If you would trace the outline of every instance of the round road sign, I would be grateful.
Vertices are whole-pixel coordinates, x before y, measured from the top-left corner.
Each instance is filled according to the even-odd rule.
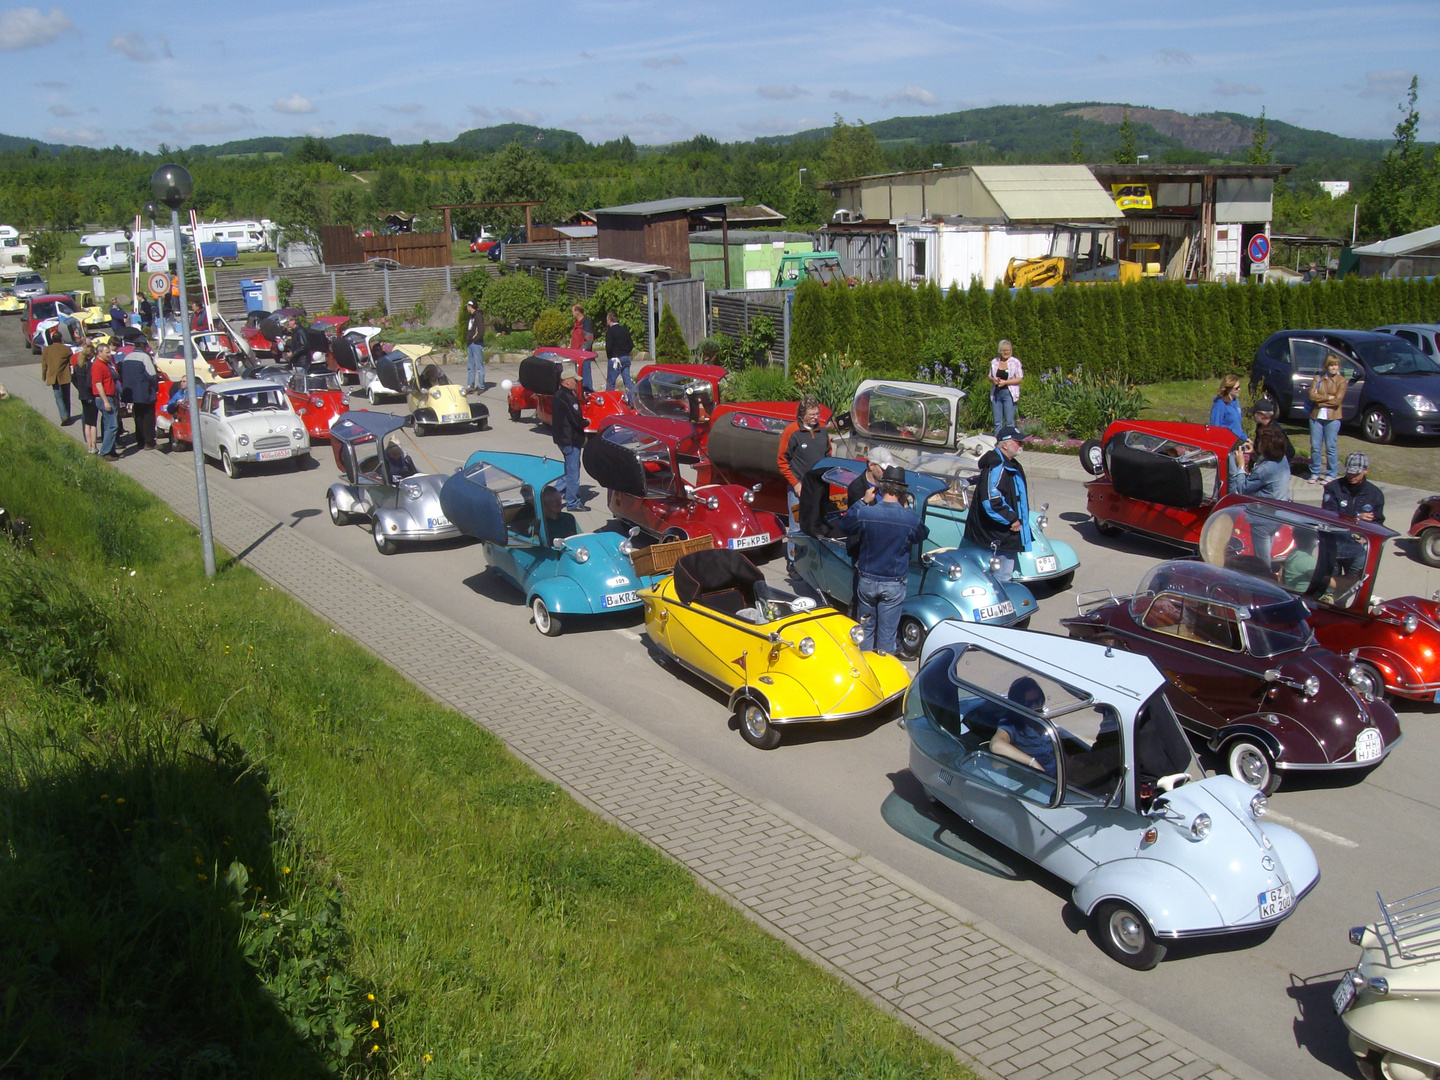
[[[146,253],[147,260],[153,263],[167,261],[167,253],[165,245],[161,242],[157,241],[152,241],[147,244]]]
[[[1250,240],[1247,250],[1248,257],[1252,262],[1261,263],[1268,262],[1271,248],[1269,239],[1264,233],[1258,233]]]
[[[148,288],[153,297],[158,297],[168,292],[170,286],[169,275],[162,273],[152,273],[148,279]]]

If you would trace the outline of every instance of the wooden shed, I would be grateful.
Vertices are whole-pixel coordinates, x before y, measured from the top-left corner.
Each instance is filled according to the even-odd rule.
[[[689,276],[691,269],[689,235],[693,228],[704,227],[706,215],[723,214],[725,206],[741,202],[739,197],[698,198],[681,197],[595,209],[594,213],[598,229],[598,258],[668,266],[682,276]]]

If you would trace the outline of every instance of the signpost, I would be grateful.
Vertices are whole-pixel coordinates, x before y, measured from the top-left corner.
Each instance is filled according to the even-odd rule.
[[[169,275],[164,273],[151,273],[147,282],[149,291],[154,298],[158,299],[169,292],[170,286]]]
[[[1251,238],[1247,247],[1247,254],[1251,264],[1250,268],[1252,273],[1264,273],[1268,270],[1271,248],[1269,237],[1263,233],[1258,233]]]
[[[166,245],[162,241],[152,240],[146,244],[146,253],[147,269],[154,270],[158,267],[162,269],[167,268],[169,263]]]

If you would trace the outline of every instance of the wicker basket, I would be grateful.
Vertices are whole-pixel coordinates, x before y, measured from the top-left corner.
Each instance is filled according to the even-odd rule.
[[[637,575],[648,576],[672,571],[676,563],[682,556],[714,548],[714,538],[708,533],[686,539],[655,543],[645,548],[637,548],[630,556]]]

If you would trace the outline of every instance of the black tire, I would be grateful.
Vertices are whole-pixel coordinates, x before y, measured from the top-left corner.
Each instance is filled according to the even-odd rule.
[[[919,659],[927,633],[923,624],[913,616],[902,616],[897,626],[896,645],[897,654],[903,659],[910,660]]]
[[[1146,920],[1134,907],[1122,901],[1104,901],[1096,910],[1096,927],[1102,949],[1114,960],[1134,970],[1151,970],[1165,957],[1166,947],[1157,941]]]
[[[1417,548],[1420,559],[1428,565],[1440,567],[1440,527],[1432,527],[1422,531],[1417,540]]]
[[[327,507],[333,524],[340,526],[348,525],[350,521],[350,515],[346,512],[340,510],[338,506],[333,493],[327,494]]]
[[[761,750],[772,750],[780,744],[782,736],[780,729],[771,722],[765,707],[755,700],[742,699],[736,706],[734,714],[742,737],[747,743]]]
[[[510,420],[513,422],[519,422],[521,419],[521,411],[511,407],[508,411]]]
[[[1056,592],[1067,590],[1073,586],[1076,571],[1072,570],[1056,578],[1049,579],[1044,583]]]
[[[414,425],[414,433],[418,438],[427,434],[427,428],[423,423],[417,421]]]
[[[229,478],[234,479],[240,477],[240,468],[238,464],[234,462],[227,448],[222,447],[220,451],[220,465]]]
[[[1120,526],[1092,517],[1092,522],[1098,533],[1103,536],[1112,537],[1120,535],[1124,531]]]
[[[1367,441],[1382,445],[1391,443],[1394,438],[1394,427],[1389,412],[1380,405],[1372,405],[1363,412],[1361,423],[1362,433]]]
[[[1099,440],[1091,439],[1083,442],[1079,452],[1080,464],[1090,474],[1096,476],[1101,475],[1104,471],[1103,449]]]
[[[1353,666],[1361,671],[1369,680],[1373,689],[1370,695],[1377,700],[1384,700],[1387,693],[1382,673],[1372,664],[1365,661],[1357,661]]]
[[[1268,796],[1278,789],[1281,779],[1280,775],[1269,752],[1255,741],[1246,737],[1240,737],[1223,746],[1222,753],[1226,769],[1231,776]]]
[[[1013,624],[1011,628],[1024,630],[1029,628],[1031,620],[1031,616],[1027,616]]]
[[[677,527],[670,527],[665,530],[661,537],[659,542],[666,543],[685,540],[689,538],[686,531]]]
[[[475,419],[476,431],[479,432],[487,430],[489,426],[488,421],[488,417],[479,417]]]
[[[398,549],[398,545],[384,534],[381,523],[377,520],[372,524],[372,535],[377,551],[383,555],[394,555]]]
[[[558,636],[562,631],[562,621],[560,617],[551,613],[541,597],[537,596],[531,601],[532,618],[537,630],[543,635],[549,637]]]

